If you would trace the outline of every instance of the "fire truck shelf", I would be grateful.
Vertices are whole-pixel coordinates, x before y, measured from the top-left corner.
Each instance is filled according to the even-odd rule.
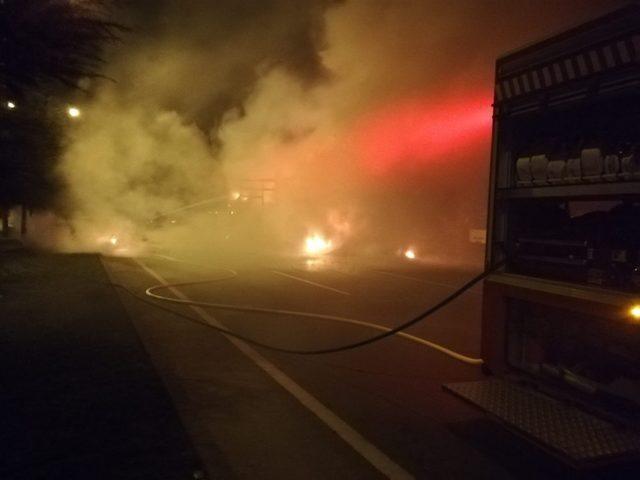
[[[531,187],[507,188],[497,189],[497,199],[521,199],[550,198],[579,197],[600,198],[613,195],[640,195],[640,182],[636,181],[629,182],[615,182],[607,183],[547,186]]]
[[[570,405],[541,393],[506,380],[489,380],[446,384],[443,388],[480,408],[500,420],[509,428],[575,466],[584,466],[615,460],[640,457],[640,436],[635,432],[619,427]]]
[[[637,296],[629,293],[593,286],[576,284],[510,273],[494,273],[487,278],[487,281],[517,288],[540,292],[542,294],[550,294],[588,302],[589,303],[597,303],[617,307],[627,307],[632,303],[637,300]]]

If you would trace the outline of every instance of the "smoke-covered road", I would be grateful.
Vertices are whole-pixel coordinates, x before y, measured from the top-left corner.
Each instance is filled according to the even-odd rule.
[[[480,367],[465,364],[417,343],[394,337],[357,350],[322,356],[289,355],[235,345],[216,332],[154,308],[123,294],[123,298],[157,367],[167,383],[186,426],[207,467],[227,478],[374,478],[406,472],[418,478],[548,478],[563,474],[560,466],[546,459],[440,388],[443,383],[481,378]],[[338,315],[392,327],[436,302],[474,273],[421,267],[405,263],[370,264],[342,259],[320,265],[283,259],[239,270],[236,279],[178,288],[191,300]],[[310,349],[345,344],[380,332],[353,325],[317,319],[209,310],[209,314],[228,328],[261,341],[287,348]],[[476,287],[442,311],[409,331],[413,334],[474,358],[479,356],[480,288]],[[142,265],[127,259],[104,259],[112,278],[139,294],[158,281],[151,271],[169,283],[216,279],[225,273],[209,266],[181,263],[155,257],[142,259]],[[198,313],[185,306],[168,305],[197,319]]]

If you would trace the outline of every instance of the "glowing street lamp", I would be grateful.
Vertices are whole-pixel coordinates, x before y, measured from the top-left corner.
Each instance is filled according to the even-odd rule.
[[[69,108],[68,106],[67,112],[68,116],[72,118],[77,118],[81,116],[81,112],[77,107],[71,106]]]
[[[16,104],[12,101],[7,101],[6,103],[6,107],[11,110],[12,110],[16,108]]]
[[[629,314],[634,321],[640,321],[640,304],[636,304],[632,306],[631,306],[629,310]]]

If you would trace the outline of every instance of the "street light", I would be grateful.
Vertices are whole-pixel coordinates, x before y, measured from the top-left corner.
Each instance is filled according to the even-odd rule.
[[[15,103],[11,101],[7,101],[6,103],[6,107],[11,110],[15,109],[16,108],[16,104]]]
[[[78,108],[73,106],[69,106],[67,110],[67,112],[68,116],[72,118],[76,118],[80,117],[81,113],[81,112]]]

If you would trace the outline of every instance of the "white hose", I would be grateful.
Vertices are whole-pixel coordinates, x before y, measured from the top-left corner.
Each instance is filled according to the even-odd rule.
[[[210,280],[157,285],[147,288],[145,292],[147,296],[163,301],[180,304],[223,310],[279,315],[284,315],[307,318],[338,322],[361,326],[380,331],[391,331],[388,327],[364,321],[338,316],[297,311],[238,305],[187,300],[161,295],[155,292],[162,289],[199,285],[227,280],[237,277],[238,273],[230,269],[222,269],[229,272],[229,275],[216,279]],[[449,349],[443,346],[416,336],[402,332],[398,332],[394,334],[404,339],[429,347],[465,364],[478,365],[484,364],[482,359],[469,357]]]

